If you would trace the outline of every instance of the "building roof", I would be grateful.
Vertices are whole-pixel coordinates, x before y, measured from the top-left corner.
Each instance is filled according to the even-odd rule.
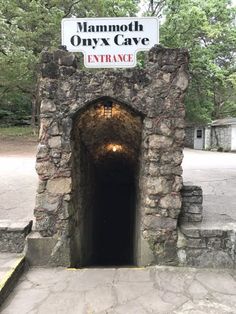
[[[213,126],[228,125],[236,125],[236,118],[223,118],[225,119],[220,119],[212,121],[213,122],[209,125]]]

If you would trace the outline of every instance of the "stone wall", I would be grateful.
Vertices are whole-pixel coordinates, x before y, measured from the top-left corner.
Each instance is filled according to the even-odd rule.
[[[236,268],[236,225],[231,223],[232,224],[216,227],[218,226],[210,226],[197,224],[185,223],[180,226],[178,245],[178,253],[180,265],[185,266],[201,267],[220,268]]]
[[[93,182],[94,172],[94,168],[88,152],[83,144],[74,137],[79,135],[75,133],[73,136],[73,143],[75,147],[73,149],[73,158],[72,162],[73,166],[72,177],[73,187],[74,191],[72,201],[73,207],[73,211],[77,211],[77,215],[73,215],[73,222],[71,219],[70,224],[71,228],[70,232],[73,236],[71,245],[72,249],[72,261],[76,260],[77,255],[81,256],[80,261],[80,265],[88,265],[87,261],[88,262],[93,254],[92,249],[92,238],[90,235],[93,229],[93,219],[91,219],[92,211],[93,206],[96,201],[95,196],[95,190]],[[74,253],[78,251],[78,254]]]
[[[218,224],[216,223],[212,224],[202,220],[202,203],[203,199],[202,194],[202,189],[197,186],[183,186],[182,191],[183,200],[181,213],[179,221],[178,242],[178,249],[179,265],[182,266],[201,267],[220,268],[236,268],[236,224],[230,223]]]
[[[81,157],[74,157],[74,148],[72,132],[76,118],[89,108],[93,108],[105,98],[120,106],[120,110],[130,111],[142,118],[142,138],[141,145],[136,145],[136,136],[130,145],[129,138],[133,133],[127,136],[121,130],[129,131],[126,121],[120,118],[120,122],[124,127],[120,128],[117,136],[127,149],[125,157],[130,158],[139,146],[141,152],[136,155],[139,161],[136,215],[135,248],[136,264],[142,266],[153,264],[177,264],[177,221],[181,208],[182,171],[181,164],[183,158],[184,126],[185,109],[183,104],[184,94],[188,85],[188,76],[187,72],[188,54],[186,50],[172,49],[167,49],[157,46],[150,50],[146,58],[146,63],[143,69],[85,71],[79,67],[79,63],[74,55],[62,50],[42,53],[41,76],[39,86],[41,103],[40,124],[40,133],[36,167],[39,177],[39,182],[35,212],[36,224],[36,230],[40,235],[40,243],[45,239],[44,243],[50,243],[45,252],[48,256],[44,259],[48,265],[70,265],[76,263],[80,264],[82,243],[81,236],[83,232],[78,219],[82,215],[77,212],[85,210],[75,205],[75,200],[82,200],[85,192],[81,191],[79,182],[80,170],[75,170],[74,161]],[[105,133],[98,130],[96,141],[102,145],[102,141],[100,135]],[[33,242],[28,244],[29,248],[38,244],[35,237]],[[45,254],[40,246],[41,256]],[[42,260],[37,263],[42,265]],[[87,204],[83,208],[91,206]],[[31,263],[37,264],[36,260]]]
[[[231,126],[212,126],[211,129],[211,148],[215,148],[219,149],[220,148],[225,151],[230,151],[231,149]]]
[[[185,130],[185,147],[193,148],[194,146],[194,127],[186,127]]]
[[[183,200],[181,213],[179,223],[178,248],[179,266],[185,266],[222,268],[235,268],[236,256],[236,224],[226,224],[217,226],[217,224],[209,225],[202,221],[202,189],[197,186],[183,186],[182,193]]]
[[[198,186],[190,186],[184,185],[181,191],[182,197],[182,206],[181,213],[179,219],[181,223],[186,222],[201,222],[202,220],[202,215],[203,205],[202,207],[203,199],[203,195],[202,188]]]
[[[204,149],[208,150],[211,149],[211,127],[207,126],[206,128],[205,126],[205,138],[204,145]]]
[[[0,252],[2,252],[21,253],[24,249],[26,236],[30,233],[32,226],[32,221],[25,221],[13,222],[5,220],[0,220]]]

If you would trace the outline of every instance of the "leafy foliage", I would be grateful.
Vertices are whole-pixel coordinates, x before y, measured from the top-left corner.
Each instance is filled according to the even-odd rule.
[[[146,0],[141,1],[135,0],[73,0],[0,0],[0,120],[10,122],[16,119],[22,119],[30,114],[30,109],[35,100],[36,77],[39,55],[44,47],[56,48],[60,43],[60,22],[63,17],[70,17],[135,16],[138,11],[138,3],[144,3],[148,9],[143,14],[162,16],[163,18],[161,29],[161,44],[168,47],[185,47],[189,49],[191,59],[190,66],[191,82],[186,100],[187,114],[188,119],[192,121],[208,122],[212,119],[228,116],[236,116],[236,97],[235,93],[236,83],[235,61],[236,55],[236,20],[235,16],[236,12],[229,0]],[[142,54],[139,61],[142,67]]]
[[[83,0],[79,1],[65,0],[0,0],[0,103],[0,108],[1,112],[0,119],[8,123],[21,119],[30,114],[30,109],[31,105],[35,100],[36,76],[39,57],[40,52],[46,47],[54,48],[60,46],[60,25],[62,17],[70,17],[75,16],[79,17],[108,16],[129,16],[134,15],[138,12],[137,0]]]
[[[236,10],[230,5],[230,1],[226,0],[185,0],[177,1],[171,0],[166,2],[167,5],[165,11],[166,20],[161,29],[161,40],[163,44],[169,47],[184,47],[188,48],[191,57],[190,66],[191,82],[186,101],[188,119],[193,121],[206,122],[212,119],[221,118],[227,116],[236,116],[236,97],[235,92],[236,80],[235,70],[236,62],[236,30],[235,26]]]

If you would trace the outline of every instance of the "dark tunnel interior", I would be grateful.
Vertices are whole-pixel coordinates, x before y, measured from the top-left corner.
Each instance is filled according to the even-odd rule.
[[[95,220],[94,225],[94,239],[93,248],[95,253],[94,258],[94,263],[97,265],[130,265],[134,264],[133,257],[134,227],[135,217],[135,175],[134,170],[131,165],[120,157],[119,156],[106,161],[100,165],[96,165],[95,176],[96,202],[93,211],[94,211],[93,216]]]
[[[137,198],[137,189],[140,147],[142,126],[142,121],[140,117],[116,102],[112,101],[112,115],[109,117],[104,114],[104,102],[100,101],[92,106],[80,115],[75,121],[74,134],[74,188],[75,192],[74,203],[78,212],[77,221],[80,242],[78,246],[80,250],[78,261],[78,266],[82,267],[95,266],[117,266],[134,265],[135,233]]]

